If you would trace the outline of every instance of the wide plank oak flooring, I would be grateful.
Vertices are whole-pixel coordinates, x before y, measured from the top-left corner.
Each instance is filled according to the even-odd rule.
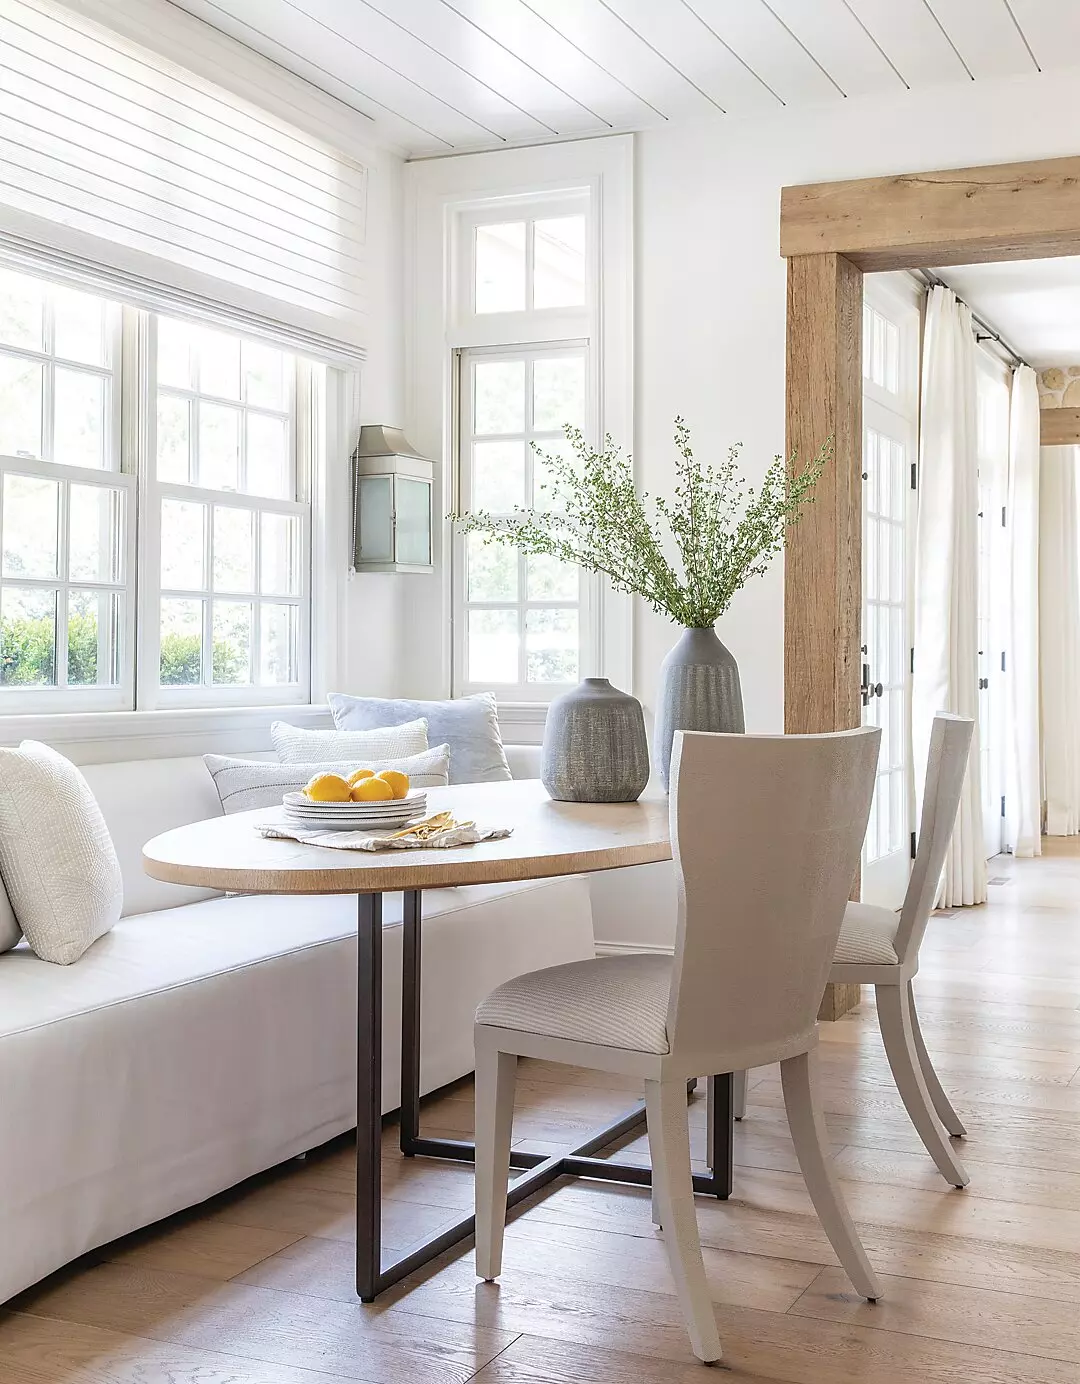
[[[918,1142],[892,1085],[868,991],[859,1011],[822,1028],[822,1090],[839,1173],[871,1259],[884,1279],[888,1296],[875,1306],[855,1297],[809,1205],[786,1128],[777,1070],[752,1073],[747,1118],[736,1130],[736,1188],[730,1203],[697,1199],[703,1251],[725,1350],[725,1377],[750,1384],[1078,1384],[1080,1363],[1080,847],[1055,841],[1041,861],[994,860],[989,905],[934,917],[916,986],[926,1041],[970,1135],[961,1145],[973,1182],[963,1193],[946,1187]],[[570,1181],[519,1209],[508,1228],[504,1272],[497,1286],[477,1282],[468,1245],[451,1252],[365,1308],[353,1294],[353,1153],[345,1138],[83,1259],[10,1303],[0,1314],[0,1384],[631,1384],[688,1384],[705,1376],[691,1355],[645,1189]],[[529,1061],[522,1062],[514,1140],[542,1152],[566,1146],[635,1098],[634,1081]],[[399,1157],[391,1124],[384,1137],[384,1239],[395,1256],[457,1218],[472,1199],[471,1168]],[[471,1088],[461,1084],[425,1102],[424,1129],[459,1136],[472,1130]],[[704,1107],[690,1105],[692,1155],[704,1166]],[[647,1159],[647,1141],[638,1137],[620,1156]]]

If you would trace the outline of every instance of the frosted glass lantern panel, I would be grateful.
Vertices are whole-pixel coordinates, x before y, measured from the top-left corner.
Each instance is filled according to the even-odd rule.
[[[359,550],[357,560],[363,562],[391,562],[393,558],[392,514],[393,508],[393,488],[392,476],[360,477],[358,492],[359,522]]]
[[[396,479],[396,548],[395,559],[398,563],[425,566],[431,563],[431,486],[428,482],[399,475]]]

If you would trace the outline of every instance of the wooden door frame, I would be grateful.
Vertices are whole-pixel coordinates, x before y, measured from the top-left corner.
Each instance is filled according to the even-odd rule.
[[[1080,254],[1080,156],[1058,159],[785,187],[781,192],[780,253],[787,261],[786,452],[811,458],[830,437],[834,456],[817,486],[816,501],[789,532],[785,558],[785,732],[802,733],[849,729],[860,724],[862,405],[862,280],[865,272]],[[858,996],[827,995],[823,1017],[836,1017]]]

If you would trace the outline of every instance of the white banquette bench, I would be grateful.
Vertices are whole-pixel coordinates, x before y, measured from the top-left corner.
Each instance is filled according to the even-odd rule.
[[[229,897],[151,880],[141,869],[141,846],[163,830],[222,813],[216,790],[200,757],[84,766],[114,840],[125,880],[123,917],[78,962],[66,967],[40,961],[23,944],[0,957],[0,1302],[93,1248],[191,1205],[355,1126],[355,900],[350,897]],[[434,1089],[473,1070],[473,1010],[491,989],[518,973],[595,955],[588,882],[578,878],[431,891],[424,896],[422,1064],[424,1090]],[[400,1056],[400,897],[388,896],[385,907],[384,1085],[388,1109],[395,1108]],[[538,750],[506,747],[512,771],[520,778],[537,775]]]

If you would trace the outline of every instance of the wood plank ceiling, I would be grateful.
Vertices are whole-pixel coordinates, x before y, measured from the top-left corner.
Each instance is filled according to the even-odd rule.
[[[371,117],[376,138],[412,157],[662,126],[669,121],[711,116],[745,117],[779,108],[817,104],[884,89],[910,90],[1075,65],[1080,48],[1080,5],[1074,0],[173,0],[183,8]]]

